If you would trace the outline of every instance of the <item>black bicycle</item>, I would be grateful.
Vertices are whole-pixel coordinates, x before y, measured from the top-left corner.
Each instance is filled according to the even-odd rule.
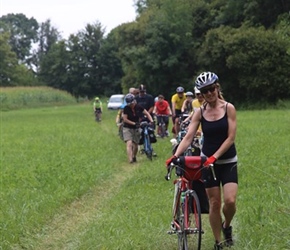
[[[150,127],[150,124],[146,121],[144,121],[140,123],[140,126],[142,130],[141,139],[143,143],[143,149],[140,151],[143,153],[145,153],[148,159],[152,160],[153,153],[153,149],[151,145],[151,141],[150,137],[153,135],[154,137],[154,129]]]
[[[101,109],[96,109],[94,112],[95,116],[95,120],[98,122],[102,121],[101,120],[101,113],[102,113]]]
[[[159,121],[157,125],[157,134],[162,138],[166,137],[168,136],[166,128],[166,123],[165,125],[164,119],[167,119],[165,118],[169,116],[167,115],[156,115],[157,119],[157,121]]]

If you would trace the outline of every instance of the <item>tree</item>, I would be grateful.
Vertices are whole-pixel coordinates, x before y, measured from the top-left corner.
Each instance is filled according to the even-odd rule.
[[[45,83],[45,85],[53,87],[59,89],[65,90],[71,93],[74,91],[70,87],[69,71],[68,66],[71,62],[69,52],[67,49],[66,42],[63,40],[52,45],[48,52],[44,55],[40,61],[40,69],[38,74],[41,82]]]
[[[166,0],[161,1],[146,1],[148,5],[138,19],[138,23],[129,24],[119,29],[119,37],[126,37],[119,39],[122,41],[120,46],[122,57],[121,55],[122,64],[125,75],[122,81],[123,85],[128,83],[141,84],[145,84],[151,93],[162,93],[169,96],[175,89],[179,85],[189,86],[193,89],[189,84],[189,79],[191,78],[195,63],[192,59],[194,56],[194,41],[192,38],[192,15],[193,3],[189,0],[180,0],[176,1]]]
[[[121,80],[124,74],[122,68],[121,61],[119,55],[119,49],[117,41],[117,29],[113,29],[108,35],[102,42],[99,52],[99,62],[100,80],[103,87],[104,95],[109,96],[115,93],[121,93],[122,91],[121,84]]]
[[[17,85],[16,81],[18,77],[15,73],[15,68],[18,67],[17,59],[16,54],[12,51],[10,46],[8,42],[9,40],[9,33],[1,33],[0,36],[0,86],[13,86]]]
[[[51,22],[50,19],[49,19],[44,22],[40,24],[40,28],[38,34],[37,33],[39,44],[38,42],[38,47],[37,49],[33,51],[33,56],[29,59],[29,63],[30,65],[34,65],[36,73],[39,69],[39,65],[41,60],[47,54],[54,44],[56,44],[61,38],[60,32],[55,28],[56,27],[51,26]]]
[[[37,42],[37,35],[38,25],[37,21],[33,18],[28,19],[24,14],[8,14],[0,18],[0,23],[2,30],[10,33],[9,43],[12,49],[16,54],[18,59],[25,63],[30,56],[30,51],[34,42]]]
[[[231,101],[240,103],[245,102],[258,102],[263,101],[275,103],[278,99],[289,98],[290,94],[290,86],[289,82],[290,76],[290,58],[286,51],[287,49],[286,42],[280,38],[271,30],[266,30],[262,27],[258,28],[249,28],[244,26],[238,29],[227,27],[222,27],[210,30],[207,34],[205,42],[201,49],[201,53],[199,57],[199,62],[205,69],[209,69],[217,73],[221,80],[223,89],[227,95],[227,99]]]

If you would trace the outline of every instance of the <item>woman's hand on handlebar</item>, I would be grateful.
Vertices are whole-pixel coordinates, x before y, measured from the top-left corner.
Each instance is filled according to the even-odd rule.
[[[171,163],[176,164],[177,163],[177,159],[179,159],[174,155],[172,156],[168,159],[166,161],[166,166],[168,167]]]
[[[211,166],[210,165],[214,164],[217,159],[213,156],[211,156],[208,158],[207,159],[203,165],[203,166],[207,168]]]

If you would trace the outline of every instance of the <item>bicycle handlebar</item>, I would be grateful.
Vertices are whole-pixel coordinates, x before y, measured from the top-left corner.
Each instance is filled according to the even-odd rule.
[[[203,156],[181,156],[177,158],[176,161],[177,164],[171,163],[167,168],[167,173],[165,177],[165,178],[168,182],[171,178],[171,173],[173,169],[173,168],[182,166],[186,166],[186,163],[189,162],[188,164],[192,164],[191,161],[201,165],[205,162],[207,158]],[[214,169],[214,165],[212,164],[210,164],[209,167],[212,173],[214,180],[216,180],[216,177]]]

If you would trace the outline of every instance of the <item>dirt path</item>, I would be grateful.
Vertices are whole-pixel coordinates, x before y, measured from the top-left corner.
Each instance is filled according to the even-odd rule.
[[[34,248],[40,250],[57,249],[70,249],[65,244],[67,236],[76,231],[83,225],[87,223],[96,218],[96,212],[100,207],[100,200],[109,199],[111,194],[121,186],[126,179],[130,178],[136,168],[136,165],[132,166],[132,165],[127,164],[120,167],[120,171],[114,176],[110,179],[110,182],[105,185],[101,185],[90,191],[90,193],[73,202],[71,205],[64,209],[62,214],[57,215],[52,221],[44,230],[45,234],[41,236],[36,248]],[[104,197],[104,191],[107,194]]]

